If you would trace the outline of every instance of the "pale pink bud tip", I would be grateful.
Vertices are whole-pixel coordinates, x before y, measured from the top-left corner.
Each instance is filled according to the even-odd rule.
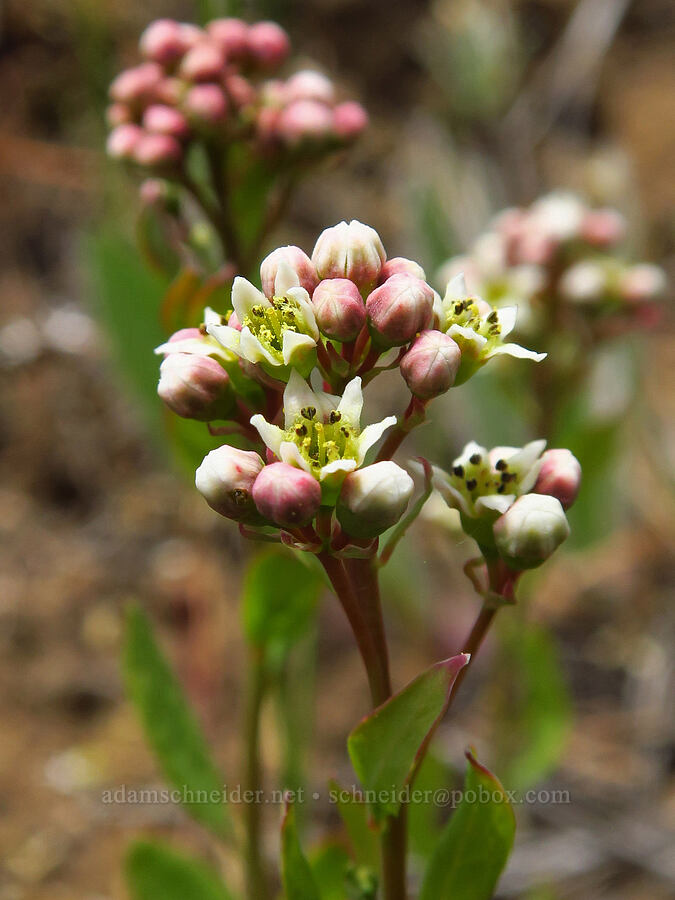
[[[143,131],[139,126],[132,124],[122,124],[113,129],[108,136],[106,147],[108,155],[114,158],[124,159],[128,159],[132,158],[137,147],[144,135]]]
[[[131,104],[150,99],[163,76],[163,70],[159,65],[153,62],[148,62],[122,72],[112,82],[109,89],[109,93],[112,99],[118,102]]]
[[[446,392],[454,383],[461,359],[461,352],[456,342],[447,335],[438,331],[430,330],[421,332],[401,361],[400,366],[401,373],[412,393],[421,399],[429,400]]]
[[[382,285],[371,293],[366,300],[366,310],[370,324],[374,330],[380,343],[391,346],[404,344],[413,339],[417,333],[429,328],[432,322],[434,297],[433,290],[422,280],[406,274],[397,274],[392,276]]]
[[[143,126],[147,131],[155,133],[169,135],[180,139],[186,137],[189,132],[189,126],[184,116],[178,111],[170,106],[157,104],[147,107],[143,116]]]
[[[580,463],[568,449],[552,449],[545,452],[541,459],[541,468],[534,489],[534,493],[550,495],[557,498],[565,510],[574,503],[580,489],[582,472]]]
[[[301,286],[311,295],[317,285],[319,280],[312,261],[302,249],[296,246],[289,245],[275,249],[261,263],[260,271],[262,290],[266,297],[273,298],[275,291],[275,283],[279,267],[282,262],[286,262],[297,275]]]
[[[401,257],[396,257],[387,260],[384,264],[380,273],[379,279],[379,283],[382,284],[391,276],[397,274],[406,274],[422,280],[426,282],[426,275],[423,269],[417,262]]]
[[[168,407],[179,416],[200,421],[209,421],[226,418],[233,408],[233,401],[228,374],[217,361],[211,358],[187,353],[171,353],[165,357],[160,366],[160,378],[158,388],[158,394]]]
[[[664,271],[656,265],[644,263],[632,266],[621,277],[619,289],[623,298],[630,303],[638,304],[656,299],[666,290],[667,282]]]
[[[350,341],[356,338],[366,321],[366,310],[360,293],[356,285],[348,279],[338,278],[322,280],[314,291],[312,298],[317,324],[322,333],[336,341]]]
[[[621,241],[625,235],[626,229],[626,223],[624,217],[617,211],[610,209],[590,210],[583,219],[581,230],[583,239],[594,246],[603,247],[611,246]]]
[[[182,158],[182,149],[180,143],[174,138],[168,135],[143,133],[133,151],[133,158],[138,164],[146,166],[164,166],[177,163]]]
[[[548,559],[561,543],[569,536],[570,530],[562,505],[556,497],[534,493],[530,493],[518,498],[512,506],[494,524],[493,531],[498,551],[510,567],[520,570],[536,567]]]
[[[323,103],[313,100],[296,100],[282,110],[277,121],[277,131],[281,139],[288,144],[293,145],[310,140],[324,140],[333,133],[333,117],[331,109]]]
[[[335,89],[331,80],[319,72],[308,70],[303,70],[290,77],[285,86],[286,98],[288,102],[299,100],[314,100],[332,106],[335,98]]]
[[[167,199],[168,189],[167,183],[161,179],[149,178],[142,183],[139,189],[140,198],[142,203],[149,206],[158,204]],[[181,329],[184,331],[197,332],[196,336],[200,335],[198,329]],[[169,340],[174,340],[173,336]]]
[[[190,49],[183,59],[180,66],[180,75],[184,78],[191,81],[215,81],[222,72],[225,63],[223,51],[215,42],[204,40]]]
[[[378,234],[373,228],[355,220],[348,223],[344,221],[323,231],[317,241],[312,254],[312,260],[320,278],[346,278],[354,282],[361,291],[368,291],[376,284],[387,255]]]
[[[237,521],[258,522],[260,518],[253,501],[252,491],[255,480],[265,465],[259,455],[253,451],[245,451],[225,445],[210,452],[196,471],[195,481],[197,488],[204,497],[211,508],[222,515]]]
[[[131,122],[133,118],[131,111],[127,105],[123,103],[116,102],[110,105],[106,111],[106,120],[109,126],[114,127],[122,124]]]
[[[254,61],[263,68],[273,68],[279,66],[286,58],[290,51],[290,42],[286,33],[280,26],[273,22],[260,22],[250,27],[248,31],[248,51]]]
[[[351,536],[359,538],[368,538],[377,536],[399,521],[407,506],[414,489],[414,483],[408,473],[392,461],[383,461],[355,471],[348,474],[343,483],[337,505],[337,517],[344,530]]]
[[[225,53],[227,60],[237,61],[245,58],[248,51],[248,37],[249,27],[244,21],[234,18],[223,18],[212,20],[207,26],[207,31],[212,40],[220,46]]]
[[[318,481],[310,474],[303,469],[296,468],[286,463],[278,462],[267,466],[260,472],[253,486],[253,498],[260,515],[282,527],[303,526],[309,524],[319,510],[321,499],[321,489]]]
[[[188,92],[184,101],[183,107],[190,118],[206,123],[212,124],[224,119],[227,113],[227,100],[221,88],[215,84],[202,84],[193,86]]]
[[[151,23],[142,34],[139,41],[139,48],[144,56],[161,64],[166,65],[175,61],[185,52],[186,47],[181,27],[176,21],[169,19],[160,19]]]
[[[353,101],[346,101],[336,106],[333,111],[333,128],[337,136],[344,140],[351,140],[356,138],[365,130],[369,123],[369,118],[367,113],[363,106],[357,102]]]

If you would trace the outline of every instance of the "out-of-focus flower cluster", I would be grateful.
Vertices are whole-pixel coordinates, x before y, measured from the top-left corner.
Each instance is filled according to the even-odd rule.
[[[627,225],[621,214],[610,208],[591,208],[575,195],[556,191],[540,198],[529,207],[508,209],[499,214],[475,242],[467,255],[451,259],[442,267],[440,278],[444,280],[463,271],[468,287],[497,306],[518,304],[520,314],[519,331],[532,335],[547,333],[553,325],[571,330],[583,327],[596,341],[633,327],[648,327],[658,320],[660,299],[666,287],[665,275],[659,267],[649,264],[628,262],[622,247]]]
[[[239,449],[226,444],[209,453],[197,471],[196,485],[214,510],[239,523],[244,534],[283,541],[301,549],[347,555],[369,555],[376,551],[377,537],[402,519],[414,490],[413,478],[391,459],[408,432],[425,419],[428,402],[469,377],[492,358],[504,354],[540,361],[543,356],[504,340],[515,324],[515,309],[493,309],[485,301],[467,294],[462,277],[449,282],[443,298],[428,285],[423,269],[411,259],[388,258],[378,233],[372,228],[354,220],[328,228],[319,236],[311,256],[295,245],[277,248],[261,262],[259,288],[241,276],[234,279],[231,310],[221,315],[207,308],[201,328],[182,329],[156,351],[164,357],[160,370],[159,395],[179,415],[204,421],[225,420],[211,432],[239,436],[252,448]],[[508,447],[488,473],[486,451],[471,452],[467,461],[458,461],[449,478],[436,485],[462,509],[465,530],[483,546],[495,547],[498,516],[506,513],[519,495],[527,493],[540,473],[543,441],[518,452]],[[397,367],[410,390],[410,402],[403,415],[368,424],[363,422],[363,388],[380,373]],[[560,543],[560,523],[554,541],[509,554],[514,563],[537,556],[539,562]],[[549,535],[551,510],[526,516],[528,530],[538,521]],[[559,468],[548,476],[551,487],[542,494],[561,496]],[[375,461],[368,463],[368,452],[387,434]],[[431,488],[431,468],[425,467],[428,492]],[[485,526],[491,531],[488,543],[481,532]],[[568,486],[567,499],[577,490]]]
[[[215,146],[243,140],[250,149],[262,154],[282,156],[327,152],[359,136],[368,122],[364,108],[354,101],[338,102],[335,87],[328,77],[314,71],[299,71],[285,80],[271,78],[290,55],[290,42],[284,30],[272,21],[249,25],[237,18],[211,20],[204,28],[163,18],[150,24],[140,38],[139,48],[145,61],[120,73],[110,85],[108,154],[157,172],[168,173],[180,170],[191,142],[202,141]]]

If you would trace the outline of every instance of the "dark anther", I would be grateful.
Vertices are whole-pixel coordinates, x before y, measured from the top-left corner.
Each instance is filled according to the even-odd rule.
[[[201,323],[199,327],[199,331],[202,336],[206,336],[208,334],[207,329],[207,327],[205,323]]]
[[[349,431],[347,427],[343,426],[341,426],[340,431],[346,438],[349,437]]]
[[[240,505],[244,505],[248,502],[249,496],[248,490],[240,489],[234,489],[233,493],[233,497],[235,504]]]
[[[473,491],[477,486],[477,482],[476,479],[470,479],[466,481],[466,486],[469,491]]]
[[[461,479],[464,475],[464,470],[463,466],[459,465],[453,467],[453,474]]]
[[[308,406],[301,409],[301,415],[308,420],[312,420],[316,415],[316,408],[312,406]]]
[[[302,437],[306,435],[307,433],[307,428],[303,423],[295,428],[295,432],[298,436]]]
[[[501,475],[501,481],[506,484],[516,479],[516,473],[503,472]]]
[[[254,306],[251,311],[255,316],[259,317],[263,317],[264,313],[262,308],[258,306]]]
[[[497,310],[493,310],[487,317],[487,321],[491,323],[497,323],[498,321],[498,315]]]
[[[505,484],[500,484],[498,488],[497,489],[497,493],[502,494],[505,492]]]
[[[477,465],[482,462],[482,458],[480,454],[476,453],[475,453],[470,457],[470,461],[473,465]]]
[[[341,413],[335,410],[330,412],[329,419],[329,424],[335,424],[341,420]]]
[[[497,471],[502,471],[506,470],[508,466],[507,462],[503,459],[500,459],[496,462],[495,467]]]

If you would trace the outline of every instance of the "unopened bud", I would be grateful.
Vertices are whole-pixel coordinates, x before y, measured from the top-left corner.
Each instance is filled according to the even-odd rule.
[[[111,131],[107,139],[106,148],[108,155],[113,158],[122,159],[131,159],[134,155],[136,148],[144,136],[144,132],[138,125],[127,123],[118,126]]]
[[[333,110],[333,128],[336,135],[343,140],[348,141],[358,137],[365,129],[368,125],[369,119],[367,112],[360,103],[353,101],[347,101],[335,106]]]
[[[399,521],[407,506],[414,489],[414,482],[408,473],[392,461],[382,461],[349,473],[343,482],[336,509],[337,517],[343,529],[351,536],[359,538],[368,538],[377,536]]]
[[[131,122],[133,118],[132,112],[126,104],[117,102],[110,105],[106,110],[106,121],[110,127],[115,127],[119,125]]]
[[[664,271],[656,265],[644,263],[632,266],[622,275],[619,287],[621,295],[627,302],[638,304],[656,299],[665,291],[667,283]]]
[[[180,70],[180,76],[188,80],[200,82],[216,80],[222,72],[225,61],[222,49],[213,41],[203,40],[190,49],[181,61]]]
[[[169,353],[160,364],[160,378],[157,393],[170,409],[181,417],[201,421],[209,421],[226,418],[233,410],[233,397],[228,374],[218,362],[211,358],[189,353]]]
[[[285,60],[290,51],[290,42],[286,33],[280,26],[273,22],[261,22],[251,26],[247,32],[248,50],[252,60],[262,68],[276,68]]]
[[[280,137],[284,142],[292,146],[311,140],[324,140],[332,134],[333,126],[332,112],[329,107],[322,103],[314,100],[297,100],[291,103],[280,112],[277,123],[277,130]]]
[[[189,132],[189,125],[182,113],[170,106],[157,104],[153,104],[146,109],[143,116],[143,126],[147,131],[155,133],[169,135],[180,139],[186,137]]]
[[[384,264],[380,273],[379,280],[380,286],[391,276],[397,274],[406,274],[425,281],[426,275],[423,269],[417,262],[401,257],[396,257],[387,260]]]
[[[401,373],[412,393],[421,399],[428,400],[443,394],[453,385],[461,359],[461,352],[456,342],[446,334],[432,329],[421,333],[401,360],[400,367]]]
[[[253,498],[258,510],[263,517],[282,527],[304,526],[310,523],[318,511],[321,503],[321,488],[318,481],[310,474],[304,470],[282,462],[276,462],[263,468],[253,486]]]
[[[434,293],[430,286],[420,279],[404,274],[398,274],[392,276],[383,284],[372,292],[366,300],[366,310],[369,322],[375,332],[379,343],[388,346],[402,345],[413,339],[417,333],[429,328],[432,322],[433,315]]]
[[[243,76],[235,73],[226,75],[224,82],[225,91],[228,97],[236,107],[240,109],[253,104],[256,99],[256,90],[251,82]]]
[[[187,93],[183,102],[183,108],[190,119],[197,122],[207,124],[214,124],[224,119],[227,114],[227,101],[222,89],[217,84],[199,84],[191,88]]]
[[[161,179],[153,178],[148,178],[141,183],[139,190],[139,195],[142,203],[147,206],[153,206],[162,203],[167,200],[169,195],[168,184]],[[198,329],[183,329],[183,331],[188,331],[195,332],[199,335]]]
[[[331,80],[321,73],[310,70],[303,70],[290,77],[285,86],[287,102],[298,100],[315,100],[330,106],[334,104],[335,94],[335,89]]]
[[[320,278],[346,278],[354,282],[361,291],[370,290],[377,280],[386,258],[386,254],[379,235],[373,228],[356,220],[348,223],[344,221],[323,231],[317,241],[312,254],[312,260]]]
[[[494,523],[493,530],[497,549],[509,566],[517,570],[535,568],[549,558],[557,548],[569,536],[570,530],[562,505],[556,497],[533,493],[520,496],[511,507]]]
[[[583,261],[573,265],[565,271],[560,280],[560,293],[567,299],[576,303],[591,303],[601,298],[607,289],[607,278],[605,268],[598,263],[591,261]]]
[[[312,298],[317,324],[322,333],[330,338],[340,341],[350,341],[356,338],[366,321],[366,309],[358,288],[352,281],[342,278],[322,280],[314,291]]]
[[[133,151],[133,158],[140,165],[156,167],[163,167],[172,165],[178,162],[182,156],[182,147],[176,139],[168,135],[143,132]]]
[[[153,62],[148,62],[123,71],[112,82],[109,89],[109,93],[112,99],[121,103],[133,104],[151,99],[157,86],[163,78],[163,72],[160,66]]]
[[[587,212],[583,219],[581,227],[581,235],[584,240],[593,246],[602,247],[609,247],[615,245],[623,239],[626,231],[626,223],[624,218],[618,211],[610,209],[598,209]]]
[[[146,58],[157,62],[163,65],[168,65],[180,58],[187,48],[180,23],[170,19],[160,19],[151,23],[140,36],[139,45],[141,52]]]
[[[568,509],[574,502],[580,489],[582,472],[580,463],[568,449],[552,449],[545,452],[541,458],[541,466],[537,480],[533,489],[535,493],[553,496],[559,500],[564,509]]]
[[[211,39],[222,48],[228,61],[240,61],[246,57],[248,50],[248,37],[249,27],[244,21],[234,18],[219,18],[211,21],[207,26],[207,31]]]
[[[318,278],[313,263],[304,251],[296,246],[290,245],[275,249],[262,261],[260,271],[262,290],[266,297],[270,298],[274,296],[275,290],[275,283],[279,267],[282,262],[286,262],[297,275],[301,286],[311,295],[318,283]]]
[[[255,451],[245,451],[224,445],[207,454],[196,472],[195,481],[197,489],[204,497],[210,507],[220,514],[235,521],[258,522],[260,518],[253,500],[252,491],[254,483],[264,466],[263,461]]]

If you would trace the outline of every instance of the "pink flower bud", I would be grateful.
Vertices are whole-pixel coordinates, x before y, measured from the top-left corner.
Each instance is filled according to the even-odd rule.
[[[319,281],[312,261],[302,249],[296,246],[289,245],[275,249],[261,263],[260,271],[262,290],[266,297],[270,298],[274,296],[275,288],[275,283],[280,263],[285,262],[297,273],[301,286],[311,295]]]
[[[168,343],[176,342],[189,339],[204,340],[204,337],[199,328],[193,327],[179,329],[168,338]]]
[[[183,102],[183,108],[188,116],[194,121],[205,124],[214,124],[225,119],[228,109],[227,100],[222,89],[217,84],[199,84],[191,88],[187,93]]]
[[[273,22],[260,22],[250,27],[248,31],[248,49],[253,61],[263,68],[274,68],[280,65],[286,58],[290,51],[290,42],[286,33],[280,26]]]
[[[299,100],[315,100],[330,106],[335,102],[335,89],[331,80],[321,73],[310,70],[303,70],[291,76],[286,83],[286,96],[288,102]]]
[[[278,140],[278,126],[280,115],[280,111],[272,107],[263,107],[258,111],[255,122],[256,133],[259,139],[266,143],[272,143]]]
[[[170,353],[163,360],[160,366],[160,378],[158,388],[159,396],[173,412],[182,417],[202,421],[209,421],[226,418],[231,412],[233,407],[233,398],[228,374],[216,360],[189,353]]]
[[[336,512],[340,524],[350,536],[358,538],[372,538],[382,533],[397,522],[404,513],[414,489],[414,482],[405,470],[392,461],[382,461],[349,473],[343,483],[338,500]]]
[[[181,139],[187,136],[189,132],[189,125],[182,113],[170,106],[154,104],[146,108],[143,117],[143,127],[150,132],[168,135]]]
[[[260,515],[282,527],[304,526],[310,523],[318,511],[321,503],[321,489],[318,481],[310,474],[304,470],[281,462],[277,462],[267,466],[260,472],[253,486],[253,498]]]
[[[230,314],[227,322],[228,326],[237,330],[240,331],[242,330],[242,325],[234,309]]]
[[[200,82],[205,81],[215,81],[222,73],[225,61],[222,49],[214,41],[203,40],[188,51],[181,62],[180,69],[180,76],[188,80]]]
[[[380,285],[384,283],[388,278],[395,274],[406,274],[425,281],[426,277],[425,273],[422,267],[415,261],[400,257],[396,257],[387,260],[384,264],[380,273],[379,280]]]
[[[392,276],[382,285],[374,290],[366,299],[366,310],[369,322],[374,330],[380,343],[389,346],[402,345],[413,339],[416,334],[430,327],[432,321],[434,297],[433,290],[422,280],[406,274],[397,274]]]
[[[515,250],[516,261],[520,263],[538,265],[547,265],[552,259],[556,249],[556,240],[546,232],[530,227],[522,233]]]
[[[317,241],[312,254],[312,260],[320,278],[347,278],[355,283],[361,291],[370,290],[377,281],[386,256],[380,237],[374,229],[353,219],[350,223],[344,221],[323,231]]]
[[[645,263],[632,266],[623,274],[620,280],[619,289],[621,295],[627,302],[637,304],[647,302],[655,299],[664,292],[667,284],[666,276],[662,269],[655,265]]]
[[[265,465],[259,455],[253,451],[245,451],[224,445],[207,454],[196,472],[195,481],[197,488],[204,497],[210,507],[220,514],[232,520],[258,524],[260,518],[252,498],[253,484]]]
[[[256,99],[256,90],[249,80],[241,75],[235,73],[231,73],[226,75],[223,82],[226,94],[237,108],[242,108],[250,105],[254,103]]]
[[[412,393],[421,399],[429,400],[444,393],[453,385],[461,359],[461,352],[456,342],[446,334],[438,331],[428,330],[421,333],[415,340],[401,361],[400,366],[401,373]]]
[[[131,111],[127,105],[122,103],[117,102],[110,105],[106,111],[106,120],[109,126],[114,127],[123,124],[131,122],[133,118]]]
[[[608,247],[616,244],[623,239],[626,229],[626,223],[624,217],[617,211],[610,209],[600,209],[587,212],[582,221],[581,230],[581,237],[591,245],[599,247]]]
[[[324,140],[332,134],[333,125],[332,112],[325,104],[312,100],[298,100],[291,103],[280,112],[277,124],[277,130],[282,140],[292,146],[308,140]]]
[[[564,509],[568,509],[574,502],[579,492],[582,473],[580,464],[574,455],[567,449],[552,449],[545,452],[541,458],[541,466],[537,480],[533,489],[534,493],[549,495],[557,498],[560,502]]]
[[[148,206],[156,205],[167,199],[167,183],[161,179],[149,178],[143,181],[139,189],[139,195],[142,203]],[[183,329],[180,331],[186,331],[195,332],[199,335],[199,329]],[[189,336],[193,337],[196,335],[192,334]],[[174,340],[173,336],[170,340]]]
[[[342,278],[322,280],[313,292],[312,298],[317,324],[322,333],[331,338],[340,341],[350,341],[356,338],[366,321],[366,309],[358,288],[352,281]]]
[[[248,52],[248,37],[249,27],[244,21],[234,18],[222,18],[213,20],[207,25],[207,31],[211,39],[223,49],[227,60],[239,61],[244,59]]]
[[[563,509],[557,498],[536,493],[530,493],[519,497],[515,502],[494,524],[493,531],[497,549],[510,567],[519,570],[534,568],[542,564],[569,535],[570,529]]]
[[[146,133],[144,131],[133,151],[133,158],[138,164],[146,166],[161,167],[177,163],[182,158],[182,149],[180,143],[174,138],[168,135]]]
[[[155,90],[154,95],[157,102],[169,106],[176,106],[180,101],[185,91],[185,83],[176,77],[165,77],[160,81]]]
[[[354,101],[346,101],[335,106],[333,113],[333,128],[337,136],[343,140],[351,140],[359,136],[366,128],[369,122],[369,118],[367,113],[363,106],[359,103]]]
[[[134,104],[152,99],[155,89],[162,79],[163,72],[160,66],[153,62],[148,62],[123,71],[114,79],[109,88],[109,94],[113,100],[122,103]]]
[[[142,34],[139,41],[139,47],[141,52],[146,58],[167,66],[182,56],[186,48],[180,24],[172,19],[160,19],[151,23]]]
[[[107,154],[113,158],[126,159],[132,158],[137,147],[144,135],[143,131],[138,125],[132,124],[122,124],[113,129],[110,133],[107,140],[106,146]]]

